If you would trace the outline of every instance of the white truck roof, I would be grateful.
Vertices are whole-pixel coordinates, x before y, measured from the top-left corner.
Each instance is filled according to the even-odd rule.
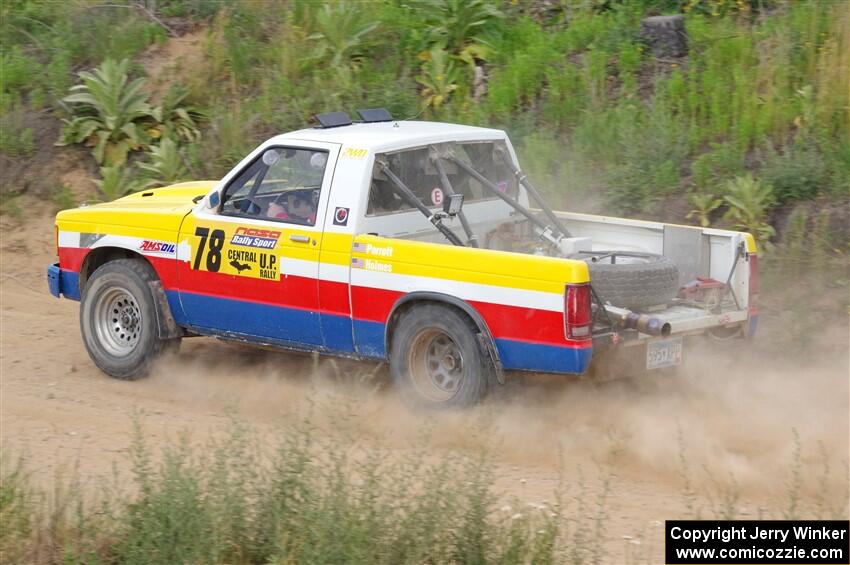
[[[450,141],[465,141],[499,139],[507,138],[505,132],[501,130],[447,123],[416,121],[392,121],[373,123],[354,123],[350,125],[330,128],[311,128],[294,131],[274,137],[268,143],[274,144],[285,143],[287,139],[307,141],[318,141],[336,143],[377,152]]]

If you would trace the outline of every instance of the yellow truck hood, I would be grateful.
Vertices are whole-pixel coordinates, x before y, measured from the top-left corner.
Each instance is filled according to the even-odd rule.
[[[95,224],[99,226],[120,226],[124,228],[149,228],[170,232],[178,230],[182,219],[195,205],[193,198],[205,195],[216,185],[217,181],[197,181],[177,184],[166,187],[138,192],[110,202],[61,211],[57,216],[57,223],[67,229],[74,229],[69,224]],[[90,228],[82,231],[102,232],[106,230]]]

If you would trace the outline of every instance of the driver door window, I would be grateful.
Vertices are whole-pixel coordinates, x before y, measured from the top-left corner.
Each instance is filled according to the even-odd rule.
[[[328,160],[328,151],[298,148],[275,147],[266,150],[225,188],[221,214],[227,215],[314,226],[324,175]]]

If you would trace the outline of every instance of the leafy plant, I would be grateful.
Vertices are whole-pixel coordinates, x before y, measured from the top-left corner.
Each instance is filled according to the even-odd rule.
[[[335,4],[325,4],[316,16],[315,24],[318,31],[307,37],[317,43],[312,58],[317,61],[327,61],[328,66],[335,69],[346,68],[354,57],[359,56],[369,43],[368,36],[378,28],[379,23],[373,20],[359,3],[343,1]]]
[[[486,43],[483,32],[497,20],[504,18],[504,14],[492,3],[485,0],[420,0],[415,3],[415,8],[424,15],[428,35],[432,44],[441,44],[454,54],[459,54],[468,43]]]
[[[436,45],[427,53],[427,58],[422,67],[422,73],[417,77],[417,81],[424,87],[422,92],[425,107],[439,108],[448,100],[450,96],[457,88],[458,72],[453,61],[442,47]]]
[[[723,198],[729,207],[724,218],[732,222],[734,229],[750,232],[760,245],[767,249],[771,248],[770,238],[776,235],[776,231],[768,222],[768,214],[775,201],[771,186],[758,180],[749,174],[737,177],[725,183],[726,194]]]
[[[145,144],[145,136],[138,123],[152,117],[152,110],[148,102],[148,95],[142,91],[145,80],[138,78],[128,83],[129,59],[118,62],[108,59],[92,72],[84,71],[78,74],[84,83],[71,87],[72,94],[63,98],[63,102],[71,105],[73,112],[80,115],[70,120],[66,120],[61,139],[57,144],[84,143],[92,148],[97,164],[120,165],[124,163],[130,150],[139,148]]]
[[[140,187],[135,177],[135,173],[131,167],[122,165],[113,165],[100,168],[101,179],[95,179],[93,181],[103,196],[104,201],[111,201],[131,193],[137,191]]]
[[[169,185],[188,178],[188,172],[177,144],[172,139],[165,137],[158,146],[153,146],[149,154],[151,159],[150,163],[141,162],[137,165],[147,174],[148,178],[141,186],[145,188]]]
[[[153,108],[151,115],[159,124],[147,133],[153,137],[173,136],[180,140],[188,142],[194,142],[199,140],[201,136],[198,123],[205,115],[194,107],[181,105],[190,92],[183,84],[178,83],[171,86],[159,105]]]
[[[686,214],[686,219],[696,218],[701,227],[709,227],[711,223],[710,215],[723,204],[723,200],[714,196],[713,194],[701,194],[697,193],[690,196],[689,201],[694,208]]]

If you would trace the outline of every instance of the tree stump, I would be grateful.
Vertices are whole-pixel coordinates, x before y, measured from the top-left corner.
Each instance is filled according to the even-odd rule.
[[[682,15],[673,15],[671,16],[659,16],[647,17],[641,21],[640,37],[648,44],[653,55],[657,57],[681,57],[687,54],[688,47],[687,36],[684,25],[684,19]]]

